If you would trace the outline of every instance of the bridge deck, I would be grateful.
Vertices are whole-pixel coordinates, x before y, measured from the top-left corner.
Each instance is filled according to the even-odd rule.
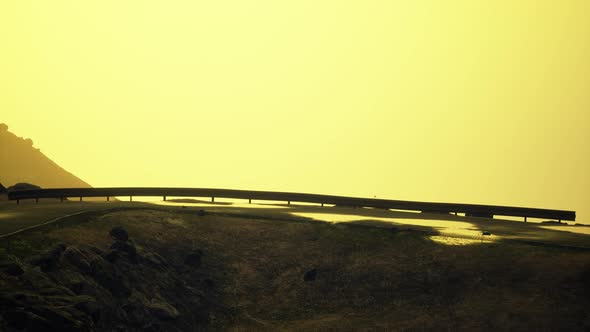
[[[464,213],[469,216],[493,217],[493,215],[575,221],[576,215],[575,211],[570,211],[519,207],[484,205],[452,203],[439,203],[378,199],[299,193],[243,190],[199,188],[130,187],[132,188],[64,188],[14,191],[8,192],[9,200],[37,199],[46,198],[91,197],[139,196],[184,197],[212,197],[253,200],[264,200],[311,203],[374,208],[393,209],[439,213]]]

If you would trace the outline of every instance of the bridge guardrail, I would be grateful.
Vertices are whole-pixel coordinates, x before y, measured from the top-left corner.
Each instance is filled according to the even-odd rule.
[[[139,196],[184,197],[202,197],[239,199],[252,200],[263,200],[310,203],[376,208],[405,210],[438,213],[464,213],[470,216],[491,217],[495,215],[519,217],[534,218],[575,221],[576,217],[575,211],[558,210],[534,208],[504,206],[450,203],[439,203],[351,197],[302,193],[264,191],[202,188],[148,187],[119,187],[117,188],[60,188],[12,191],[8,193],[9,200],[16,200],[50,198],[92,197]]]

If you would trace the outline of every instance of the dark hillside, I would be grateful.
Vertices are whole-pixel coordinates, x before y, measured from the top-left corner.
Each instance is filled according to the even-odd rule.
[[[90,185],[62,168],[42,153],[39,149],[35,148],[31,139],[25,139],[17,136],[9,131],[5,124],[0,124],[0,181],[6,186],[11,186],[17,183],[31,183],[44,188],[77,187],[90,187]]]
[[[244,213],[232,215],[178,208],[152,208],[110,212],[75,218],[63,223],[4,239],[0,242],[0,304],[0,327],[11,332],[32,324],[48,329],[87,331],[112,331],[120,328],[129,331],[186,331],[209,330],[251,331],[322,331],[395,330],[406,331],[480,331],[484,330],[545,331],[587,331],[590,327],[590,252],[508,243],[472,242],[468,245],[446,245],[432,240],[434,230],[371,227],[354,223],[333,224],[308,220],[268,220]]]

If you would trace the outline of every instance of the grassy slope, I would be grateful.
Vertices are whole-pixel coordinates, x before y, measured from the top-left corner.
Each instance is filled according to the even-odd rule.
[[[69,224],[48,226],[44,229],[11,238],[2,242],[3,255],[11,254],[22,259],[55,243],[84,244],[105,248],[111,242],[105,234],[114,225],[125,226],[140,248],[158,252],[173,264],[180,264],[184,253],[193,248],[201,248],[205,252],[203,269],[213,278],[217,292],[234,315],[221,318],[217,326],[225,329],[350,330],[372,327],[402,330],[488,330],[492,329],[541,330],[582,330],[590,328],[590,252],[503,243],[487,243],[462,246],[449,246],[432,241],[427,232],[369,227],[351,224],[333,224],[310,221],[284,221],[226,214],[229,210],[201,216],[188,209],[166,207],[158,210],[118,211],[86,221],[80,219]],[[304,273],[312,269],[318,269],[317,280],[309,282],[303,280]]]
[[[6,234],[28,227],[53,220],[61,217],[85,211],[103,210],[115,208],[119,207],[142,206],[140,202],[131,204],[127,202],[113,201],[108,203],[68,201],[61,203],[57,200],[48,200],[42,200],[37,205],[34,200],[26,200],[17,205],[14,201],[0,202],[0,236]]]
[[[192,200],[180,200],[180,203],[169,202],[163,206],[180,207],[189,204],[188,208],[205,208],[210,211],[229,214],[254,215],[274,219],[314,220],[368,225],[379,227],[399,227],[438,232],[444,235],[479,239],[482,231],[488,231],[493,234],[489,239],[515,240],[519,241],[548,243],[558,245],[578,246],[590,248],[590,226],[586,225],[527,223],[506,220],[421,213],[413,213],[372,209],[334,208],[311,205],[294,205],[266,204],[262,205],[236,204],[225,202],[210,203]],[[43,199],[37,204],[32,200],[23,200],[18,206],[14,201],[0,202],[0,236],[20,229],[74,213],[83,211],[109,209],[120,207],[137,207],[154,206],[148,203],[123,201],[99,202],[79,202],[75,199],[62,203],[55,200]]]

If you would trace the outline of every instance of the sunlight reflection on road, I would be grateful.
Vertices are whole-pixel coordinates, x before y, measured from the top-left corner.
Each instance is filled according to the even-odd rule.
[[[495,238],[491,238],[487,236],[485,237],[482,236],[480,239],[445,236],[430,236],[430,239],[435,242],[446,245],[459,246],[471,245],[485,243],[490,243],[495,241]]]
[[[572,233],[583,234],[590,235],[590,226],[575,226],[569,225],[571,226],[540,226],[540,228],[557,231],[571,232]]]
[[[23,214],[24,213],[14,212],[2,212],[4,213],[0,213],[0,219],[12,219],[18,216]]]
[[[312,219],[332,223],[352,223],[369,225],[377,227],[401,227],[422,230],[431,230],[439,234],[429,236],[433,241],[447,245],[465,245],[476,244],[484,242],[488,243],[498,239],[497,235],[482,235],[482,229],[475,224],[463,221],[428,219],[400,218],[370,216],[352,213],[294,212],[289,212],[290,215],[298,217]],[[176,199],[166,201],[158,200],[151,200],[150,203],[166,206],[177,206],[215,208],[222,208],[226,207],[237,208],[289,209],[290,207],[285,204],[262,204],[254,202],[251,204],[242,200],[236,201],[222,201],[212,202],[205,200],[188,199],[184,198]],[[297,208],[302,206],[290,206]]]
[[[431,239],[437,242],[449,245],[462,245],[480,243],[484,240],[487,242],[495,241],[497,237],[493,235],[482,236],[482,231],[476,225],[467,222],[455,221],[420,219],[389,218],[377,217],[369,217],[361,215],[347,214],[315,213],[301,213],[295,212],[291,214],[296,216],[334,223],[338,223],[353,222],[361,224],[369,224],[372,222],[379,222],[384,223],[381,227],[387,227],[387,222],[394,226],[404,225],[410,228],[431,228],[441,234],[436,236],[431,236]]]

